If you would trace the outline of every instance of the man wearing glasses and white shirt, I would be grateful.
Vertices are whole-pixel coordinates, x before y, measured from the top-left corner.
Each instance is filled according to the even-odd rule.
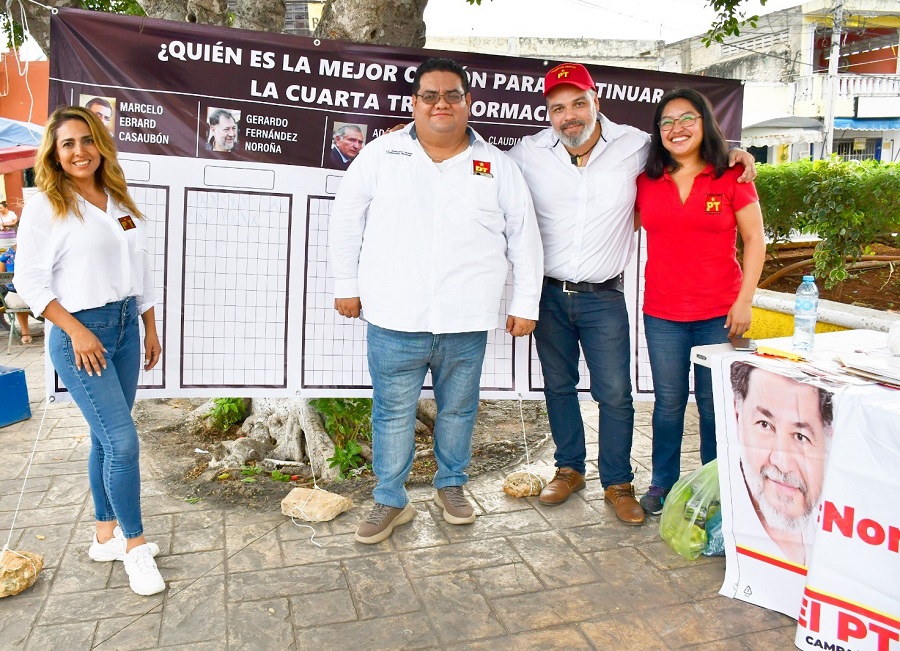
[[[508,153],[522,170],[534,201],[544,249],[544,279],[539,322],[534,333],[543,374],[548,415],[555,444],[556,475],[540,494],[540,503],[557,506],[585,487],[585,432],[577,395],[579,342],[590,372],[592,397],[599,403],[599,473],[605,501],[612,506],[618,519],[627,525],[642,525],[645,515],[634,494],[631,455],[634,418],[630,372],[630,342],[628,318],[623,289],[623,272],[635,248],[633,213],[637,179],[647,160],[650,135],[631,126],[615,124],[599,112],[599,103],[591,75],[582,64],[566,63],[554,67],[545,77],[544,93],[552,126],[522,140]],[[730,158],[747,166],[741,182],[756,177],[752,155],[736,150]]]
[[[474,523],[475,513],[463,493],[479,396],[479,387],[488,331],[496,328],[510,263],[513,271],[513,295],[505,327],[512,336],[526,336],[535,328],[542,281],[542,250],[532,202],[521,173],[508,157],[467,126],[471,96],[465,70],[450,59],[429,59],[418,68],[412,89],[413,123],[369,143],[359,154],[341,182],[330,218],[329,249],[335,284],[335,308],[342,316],[366,318],[369,369],[373,384],[373,468],[379,482],[374,491],[375,507],[356,532],[356,541],[369,544],[385,540],[398,525],[408,522],[416,515],[404,487],[413,462],[416,406],[427,371],[431,370],[438,413],[434,431],[434,452],[437,464],[435,501],[450,524]]]

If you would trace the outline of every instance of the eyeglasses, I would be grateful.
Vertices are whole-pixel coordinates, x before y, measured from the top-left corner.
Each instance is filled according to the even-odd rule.
[[[665,132],[672,130],[677,122],[682,127],[687,128],[693,126],[700,117],[692,114],[685,114],[676,119],[668,118],[661,119],[658,124],[660,131]]]
[[[448,104],[458,104],[464,99],[465,95],[463,92],[456,90],[452,90],[445,93],[439,93],[432,91],[427,91],[422,94],[414,94],[419,98],[427,105],[435,105],[443,97]]]

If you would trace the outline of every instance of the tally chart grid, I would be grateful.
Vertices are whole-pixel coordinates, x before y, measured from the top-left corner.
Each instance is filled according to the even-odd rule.
[[[157,330],[164,351],[166,347],[164,325],[165,321],[165,306],[166,238],[168,215],[169,188],[131,185],[129,191],[133,199],[145,218],[150,249],[150,260],[155,290],[155,318]],[[138,384],[139,388],[165,388],[164,373],[164,363],[161,359],[156,367],[148,372],[141,369]],[[140,321],[141,341],[143,342],[144,330],[143,321]]]
[[[333,279],[330,275],[327,262],[328,219],[334,197],[310,197],[308,206],[308,221],[306,275],[306,294],[302,386],[313,388],[371,388],[371,380],[368,372],[365,322],[359,319],[347,319],[338,315],[333,306]],[[505,333],[505,317],[503,327],[488,333],[488,343],[482,371],[481,389],[514,390],[512,337]],[[511,287],[508,279],[501,306],[501,314],[505,315],[510,301]],[[425,382],[425,386],[431,388],[430,373]]]
[[[286,386],[287,292],[291,203],[289,195],[186,189],[182,355],[182,386],[248,386],[281,388]]]

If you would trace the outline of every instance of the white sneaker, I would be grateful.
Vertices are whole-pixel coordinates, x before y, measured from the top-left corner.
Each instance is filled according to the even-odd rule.
[[[124,559],[124,567],[128,575],[131,589],[136,593],[143,596],[149,596],[165,590],[166,585],[158,569],[148,544],[142,544],[127,552]]]
[[[99,543],[95,532],[93,536],[93,541],[88,553],[91,559],[98,562],[125,561],[127,541],[120,527],[116,526],[113,533],[113,537],[103,544]],[[149,547],[151,556],[155,558],[159,553],[159,548],[156,543],[148,542],[147,545]]]

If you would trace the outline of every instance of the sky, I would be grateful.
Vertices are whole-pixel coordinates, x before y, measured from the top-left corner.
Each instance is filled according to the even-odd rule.
[[[563,0],[482,0],[482,6],[470,6],[466,0],[429,0],[425,13],[427,36],[473,36],[626,39],[662,40],[671,42],[706,33],[716,13],[707,7],[705,0]],[[758,0],[745,0],[744,6],[748,15],[760,15],[802,4],[801,0],[768,0],[763,7]]]

